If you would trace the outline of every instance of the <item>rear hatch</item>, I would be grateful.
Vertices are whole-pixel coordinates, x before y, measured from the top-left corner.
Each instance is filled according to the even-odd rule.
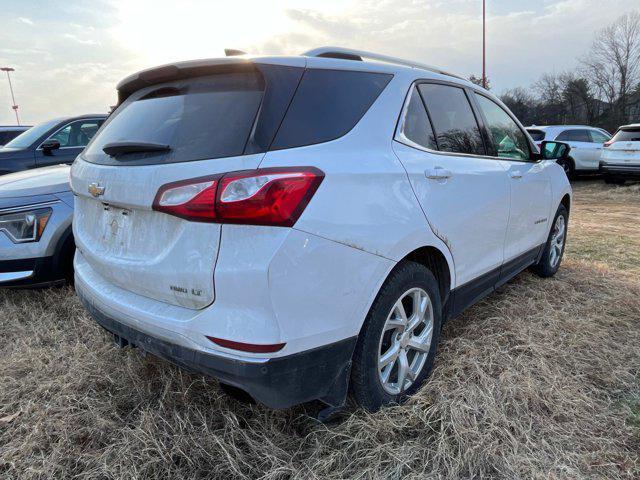
[[[608,163],[615,164],[621,164],[640,165],[640,126],[638,127],[628,127],[620,129],[609,142],[605,143],[605,147],[602,154],[602,159]]]
[[[119,105],[72,167],[71,185],[76,197],[74,228],[77,246],[90,266],[112,284],[144,296],[168,303],[194,309],[202,308],[214,302],[214,270],[220,242],[221,224],[190,221],[153,210],[152,205],[160,187],[168,183],[232,171],[256,168],[270,145],[303,73],[304,59],[297,65],[258,64],[243,60],[224,59],[219,61],[183,63],[146,71],[128,78],[119,85]]]

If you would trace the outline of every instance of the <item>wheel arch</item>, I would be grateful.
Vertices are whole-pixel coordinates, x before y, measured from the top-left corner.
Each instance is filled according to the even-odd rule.
[[[414,250],[405,256],[401,261],[412,261],[421,264],[430,270],[436,278],[439,288],[442,304],[445,304],[451,290],[451,283],[452,277],[448,262],[444,254],[437,248],[433,246],[424,246]]]
[[[567,213],[570,213],[571,201],[571,196],[567,192],[562,198],[560,202],[560,204],[564,206],[567,211]]]

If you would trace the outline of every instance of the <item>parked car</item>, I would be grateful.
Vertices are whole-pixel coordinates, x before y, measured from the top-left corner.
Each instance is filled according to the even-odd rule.
[[[22,133],[32,127],[30,126],[0,126],[0,147],[7,143]]]
[[[605,130],[593,127],[578,125],[552,125],[550,126],[537,126],[527,127],[527,130],[538,146],[545,140],[552,140],[569,143],[571,150],[571,155],[559,162],[570,179],[575,173],[591,173],[599,171],[600,159],[604,143],[611,139],[611,135]]]
[[[16,287],[45,285],[66,280],[73,281],[73,257],[75,250],[72,232],[73,198],[69,185],[69,165],[59,165],[10,174],[0,177],[0,287]]]
[[[563,254],[572,190],[560,165],[544,159],[524,128],[497,97],[464,79],[435,68],[369,53],[323,47],[300,56],[227,58],[178,63],[136,73],[118,84],[119,105],[71,168],[71,187],[76,196],[74,226],[76,291],[91,315],[123,345],[130,344],[245,391],[261,403],[278,408],[318,399],[335,408],[343,405],[348,389],[359,404],[373,410],[414,393],[431,371],[443,321],[453,317],[529,266],[543,278],[556,274]],[[543,151],[555,158],[569,151],[566,144],[543,142]]]
[[[0,175],[40,167],[66,163],[70,164],[82,150],[104,122],[106,115],[82,115],[84,116],[57,118],[37,125],[24,132],[0,148]]]
[[[600,164],[600,168],[604,175],[605,182],[609,183],[624,184],[627,179],[640,179],[640,124],[632,124],[619,127],[611,140],[605,143]]]

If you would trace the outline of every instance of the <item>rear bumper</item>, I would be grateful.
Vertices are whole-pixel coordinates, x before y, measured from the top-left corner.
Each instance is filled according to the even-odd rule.
[[[624,176],[627,177],[640,177],[640,165],[620,164],[600,163],[600,169],[603,174]]]
[[[222,356],[170,342],[145,333],[108,315],[78,289],[77,293],[85,307],[98,324],[124,342],[140,348],[185,369],[206,375],[244,390],[256,400],[272,408],[285,408],[308,401],[319,400],[333,406],[342,405],[346,399],[352,355],[357,337],[353,337],[328,345],[282,357],[274,358],[261,361],[254,359],[241,360]]]

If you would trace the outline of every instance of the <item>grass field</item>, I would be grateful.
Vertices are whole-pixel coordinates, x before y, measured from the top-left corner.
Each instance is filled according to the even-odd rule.
[[[312,419],[319,406],[315,404],[278,412],[233,400],[221,393],[215,381],[192,375],[131,349],[119,350],[87,316],[69,288],[34,291],[0,291],[0,478],[35,478],[429,478],[640,478],[640,186],[612,187],[593,180],[576,182],[567,249],[562,268],[554,279],[542,280],[526,272],[446,326],[432,378],[408,404],[369,414],[352,408],[340,423],[324,426]]]

